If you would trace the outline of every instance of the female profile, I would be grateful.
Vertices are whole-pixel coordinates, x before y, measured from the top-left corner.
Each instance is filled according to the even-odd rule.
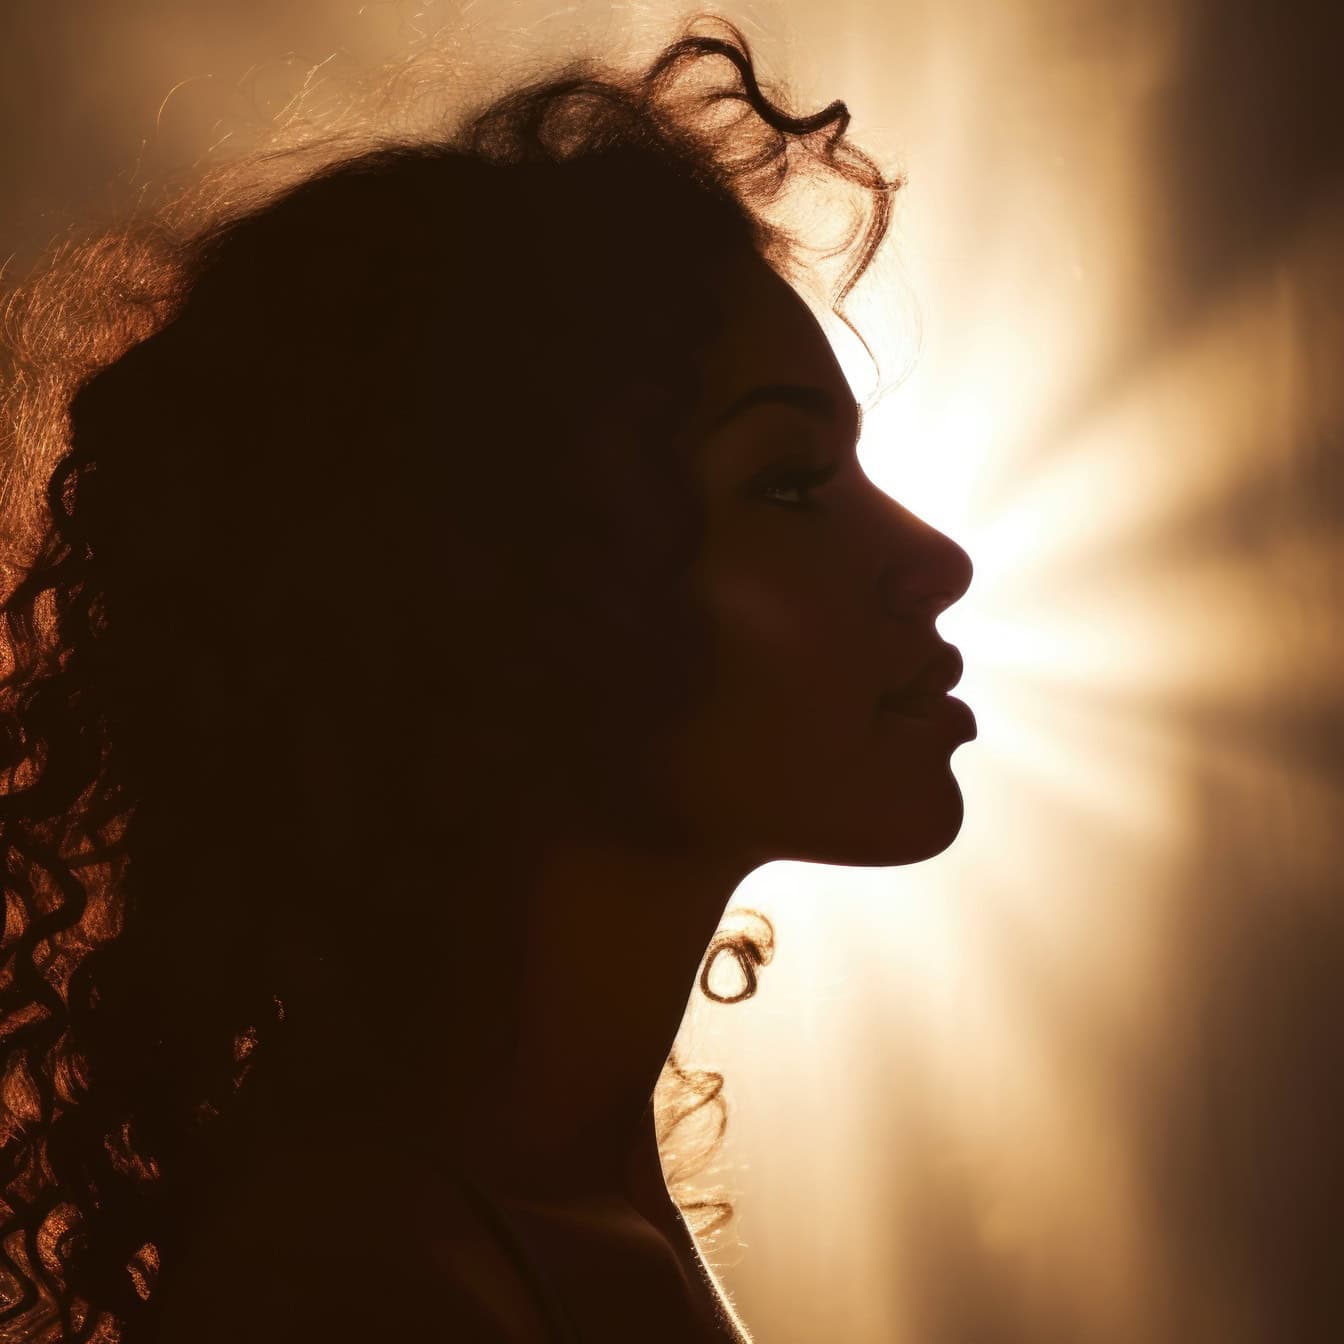
[[[4,1339],[213,1344],[227,1340],[742,1341],[750,1337],[700,1253],[693,1224],[719,1205],[677,1198],[659,1144],[718,1084],[682,1068],[671,1048],[689,996],[720,951],[737,957],[751,993],[772,934],[719,928],[735,886],[769,860],[900,866],[941,852],[963,820],[950,754],[976,730],[950,689],[962,666],[933,623],[971,582],[967,553],[869,483],[854,457],[861,412],[797,281],[806,244],[767,212],[797,178],[847,183],[868,204],[834,310],[877,250],[896,186],[845,139],[845,105],[798,117],[759,85],[745,38],[732,24],[697,19],[638,74],[580,63],[495,97],[441,134],[347,148],[250,192],[231,184],[61,254],[10,303],[10,460],[45,467],[25,531],[12,527],[0,724],[5,911],[2,974]]]

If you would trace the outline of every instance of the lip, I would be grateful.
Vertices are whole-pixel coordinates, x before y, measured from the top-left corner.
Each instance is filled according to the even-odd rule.
[[[884,707],[882,714],[911,721],[929,723],[956,736],[959,743],[974,740],[978,737],[978,727],[974,714],[965,702],[949,694],[925,693],[909,697],[900,703]]]
[[[881,697],[880,705],[882,709],[903,710],[907,701],[913,698],[921,699],[950,691],[961,679],[964,669],[963,660],[958,647],[941,642],[923,664],[917,673],[898,687],[888,689]]]

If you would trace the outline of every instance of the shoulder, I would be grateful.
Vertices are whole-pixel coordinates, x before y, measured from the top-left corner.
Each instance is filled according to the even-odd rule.
[[[458,1188],[446,1196],[442,1223],[428,1243],[430,1259],[451,1309],[451,1318],[473,1328],[472,1338],[516,1344],[553,1344],[553,1336],[527,1282],[516,1265]]]
[[[197,1232],[176,1263],[164,1265],[160,1285],[158,1344],[276,1344],[301,1339],[321,1344],[364,1344],[383,1339],[437,1338],[449,1327],[449,1336],[489,1344],[555,1344],[527,1282],[463,1195],[450,1185],[435,1193],[433,1230],[425,1229],[409,1211],[358,1197],[339,1167],[329,1168],[320,1187],[300,1176],[301,1166],[282,1176],[273,1169],[242,1182],[202,1214]]]

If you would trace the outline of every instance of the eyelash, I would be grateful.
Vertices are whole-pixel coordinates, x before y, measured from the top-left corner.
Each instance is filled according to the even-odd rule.
[[[798,491],[808,494],[826,484],[838,471],[839,464],[833,463],[822,468],[806,473],[799,472],[777,476],[766,483],[762,488],[762,494],[775,490]],[[775,499],[770,501],[784,508],[798,510],[807,510],[819,508],[818,504],[809,500],[798,502],[786,502]]]

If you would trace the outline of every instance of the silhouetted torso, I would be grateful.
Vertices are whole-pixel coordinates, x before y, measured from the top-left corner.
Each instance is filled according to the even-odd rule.
[[[176,1262],[164,1266],[160,1344],[251,1344],[398,1339],[563,1344],[639,1339],[647,1344],[718,1344],[739,1339],[717,1308],[717,1295],[702,1273],[697,1249],[679,1219],[645,1215],[622,1199],[596,1198],[563,1206],[487,1196],[488,1206],[374,1135],[356,1152],[344,1141],[276,1142],[263,1155],[235,1153],[219,1170],[205,1198],[195,1234]]]

